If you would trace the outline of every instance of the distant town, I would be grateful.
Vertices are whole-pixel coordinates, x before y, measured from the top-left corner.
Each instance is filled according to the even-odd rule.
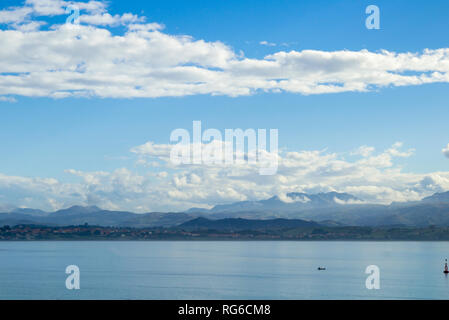
[[[319,227],[279,228],[267,228],[256,230],[233,230],[225,228],[220,230],[205,228],[198,228],[194,231],[181,228],[165,228],[161,227],[149,228],[108,227],[84,225],[74,226],[56,226],[22,225],[0,227],[0,241],[27,241],[50,240],[176,240],[310,240],[418,240],[449,241],[449,227],[440,227],[432,226],[420,228],[400,227]]]

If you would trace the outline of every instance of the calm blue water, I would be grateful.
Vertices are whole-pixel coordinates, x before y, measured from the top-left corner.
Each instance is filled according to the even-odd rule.
[[[0,299],[374,299],[449,299],[449,279],[442,273],[444,258],[449,256],[449,242],[169,242],[0,242]],[[67,290],[65,286],[65,267],[74,264],[80,268],[81,290]],[[365,286],[365,267],[373,264],[380,267],[380,290],[368,290]],[[327,266],[327,271],[317,271],[317,266]]]

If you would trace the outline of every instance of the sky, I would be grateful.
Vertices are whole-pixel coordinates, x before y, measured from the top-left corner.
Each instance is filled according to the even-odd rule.
[[[107,209],[139,212],[176,211],[238,201],[263,199],[292,192],[312,193],[333,191],[350,193],[367,203],[390,203],[394,201],[415,201],[434,193],[449,191],[449,135],[447,123],[449,118],[449,3],[445,1],[422,2],[399,1],[109,1],[0,0],[0,208],[29,207],[51,211],[75,205],[95,205]],[[168,159],[171,132],[179,127],[192,132],[192,121],[201,121],[203,129],[277,129],[279,133],[279,166],[276,175],[262,177],[256,168],[246,165],[223,166],[173,165]],[[379,7],[380,29],[367,29],[365,24],[369,4]],[[67,8],[79,9],[79,24],[67,20],[74,11]]]

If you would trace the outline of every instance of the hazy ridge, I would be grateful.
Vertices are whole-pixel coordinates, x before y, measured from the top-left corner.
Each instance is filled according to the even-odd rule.
[[[209,220],[231,221],[225,219],[237,219],[231,222],[238,228],[238,223],[247,220],[270,220],[272,224],[288,219],[330,226],[340,226],[344,225],[359,226],[374,226],[393,225],[422,227],[432,225],[449,226],[449,192],[435,194],[416,202],[396,203],[388,205],[380,205],[366,204],[361,200],[352,195],[344,193],[329,192],[316,194],[290,193],[282,200],[276,196],[261,201],[246,201],[223,205],[218,205],[209,210],[193,208],[184,212],[153,212],[140,214],[124,211],[116,211],[104,210],[95,206],[75,206],[53,212],[47,212],[35,209],[12,209],[8,212],[0,213],[0,225],[35,224],[60,226],[85,224],[103,226],[144,227],[168,227],[177,226],[201,217]]]

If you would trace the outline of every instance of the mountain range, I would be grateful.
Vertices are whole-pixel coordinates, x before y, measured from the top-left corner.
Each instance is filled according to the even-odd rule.
[[[0,213],[0,225],[35,224],[54,226],[73,225],[81,225],[86,223],[90,225],[109,226],[136,227],[151,227],[155,226],[166,227],[177,225],[192,219],[192,217],[184,213],[158,213],[158,212],[139,214],[125,211],[116,211],[104,210],[94,206],[82,207],[84,206],[71,206],[73,207],[52,212],[45,212],[40,210],[28,209],[16,209],[6,213]]]
[[[46,212],[38,209],[22,208],[10,209],[6,212],[0,214],[0,225],[35,224],[55,226],[84,224],[105,226],[142,227],[170,227],[177,226],[190,227],[195,220],[195,226],[199,228],[205,221],[197,218],[207,218],[209,225],[214,223],[209,220],[219,220],[223,223],[243,224],[245,220],[270,220],[272,224],[296,220],[303,222],[318,223],[322,225],[333,226],[349,225],[354,226],[380,226],[389,225],[412,226],[427,226],[432,225],[449,226],[449,192],[437,193],[420,201],[397,203],[386,205],[367,204],[353,195],[335,192],[312,194],[292,192],[282,198],[275,196],[268,199],[256,201],[245,201],[222,205],[218,205],[210,209],[193,208],[183,212],[155,212],[139,214],[125,211],[114,211],[106,210],[93,206],[74,206],[53,212]]]
[[[225,205],[216,206],[209,210],[197,210],[193,208],[185,212],[191,215],[196,215],[206,217],[210,219],[239,218],[252,219],[274,219],[278,218],[311,220],[328,224],[363,226],[399,225],[408,226],[449,225],[449,192],[436,193],[419,201],[395,203],[389,205],[371,204],[366,203],[354,196],[346,193],[329,192],[329,193],[308,194],[302,193],[288,193],[285,200],[276,196],[262,201],[246,201]]]

